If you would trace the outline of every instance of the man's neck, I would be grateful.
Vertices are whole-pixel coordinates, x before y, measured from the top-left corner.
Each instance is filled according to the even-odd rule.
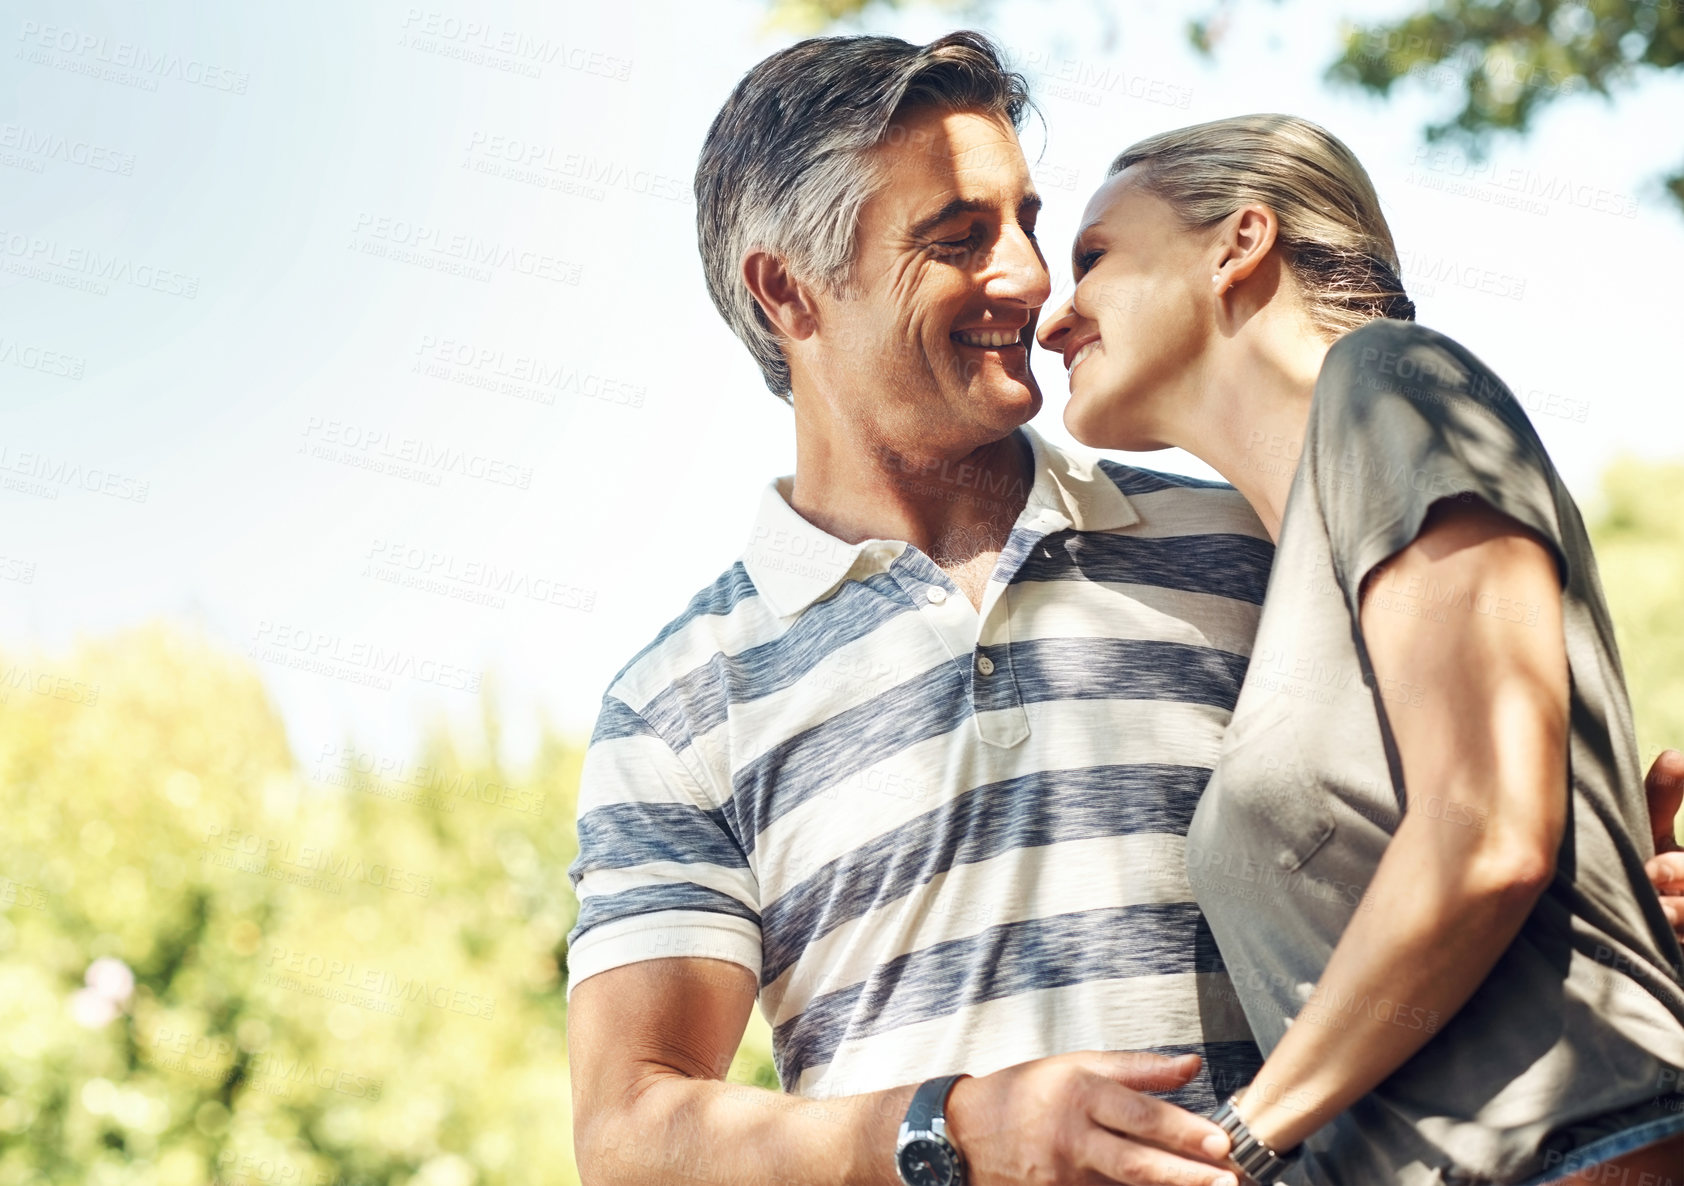
[[[798,424],[796,474],[790,496],[791,507],[820,529],[851,543],[873,538],[904,540],[928,554],[970,593],[979,567],[984,585],[1033,484],[1033,451],[1026,437],[1017,430],[994,442],[945,455],[850,438],[836,432],[801,432]]]

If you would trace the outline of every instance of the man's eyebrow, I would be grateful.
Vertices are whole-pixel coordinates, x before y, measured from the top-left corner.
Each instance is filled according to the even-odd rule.
[[[994,209],[994,203],[976,199],[954,198],[933,214],[915,223],[908,234],[914,239],[923,239],[942,224],[962,213],[987,213]],[[1038,214],[1044,204],[1038,194],[1030,193],[1018,205],[1018,216],[1020,220],[1032,214]]]
[[[910,231],[911,238],[923,239],[937,227],[960,214],[985,212],[991,208],[989,203],[974,199],[954,198],[936,212],[914,224]]]

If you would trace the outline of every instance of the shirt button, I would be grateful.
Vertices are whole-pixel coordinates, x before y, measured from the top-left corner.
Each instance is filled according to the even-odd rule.
[[[926,596],[929,602],[936,605],[943,604],[947,598],[947,591],[943,588],[939,586],[929,586],[926,591]]]
[[[984,676],[991,675],[995,669],[995,664],[987,655],[978,656],[976,663],[977,670]]]

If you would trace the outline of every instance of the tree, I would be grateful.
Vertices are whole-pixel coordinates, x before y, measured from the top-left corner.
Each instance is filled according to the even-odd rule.
[[[480,731],[463,739],[435,726],[412,757],[344,741],[296,755],[254,664],[194,633],[160,627],[90,641],[63,657],[0,652],[0,1186],[97,1182],[112,1186],[519,1186],[575,1182],[565,1039],[566,936],[577,910],[565,872],[576,851],[573,822],[582,748],[545,732],[535,757],[516,770],[500,762],[496,703],[487,697]],[[746,1039],[729,1078],[776,1086],[764,1021]]]
[[[1664,747],[1684,747],[1684,612],[1678,591],[1684,588],[1684,521],[1677,512],[1684,504],[1684,465],[1627,459],[1618,460],[1604,472],[1599,500],[1585,509],[1600,578],[1614,621],[1624,674],[1633,705],[1640,752],[1646,766]]]
[[[1447,118],[1424,129],[1429,141],[1452,139],[1474,154],[1485,151],[1494,132],[1528,132],[1539,112],[1561,99],[1593,93],[1608,99],[1647,73],[1677,69],[1684,61],[1684,0],[1433,0],[1428,9],[1393,22],[1347,29],[1343,54],[1326,71],[1330,80],[1385,96],[1403,80],[1416,80],[1453,93],[1460,108]],[[1213,16],[1191,22],[1188,33],[1195,47],[1209,54],[1219,44],[1232,0]],[[1684,208],[1684,169],[1663,180],[1672,197]]]
[[[1396,21],[1346,29],[1344,53],[1327,68],[1329,80],[1387,97],[1398,84],[1411,79],[1452,93],[1460,109],[1424,130],[1428,141],[1453,140],[1472,155],[1483,155],[1495,133],[1528,131],[1538,113],[1561,99],[1594,93],[1609,98],[1647,73],[1677,69],[1684,61],[1684,0],[1429,0],[1427,9]],[[899,7],[900,0],[769,0],[775,20],[812,29],[859,15],[876,2]],[[1189,41],[1204,54],[1217,53],[1238,0],[1222,0],[1218,8],[1188,23]],[[1663,183],[1684,211],[1684,164]]]

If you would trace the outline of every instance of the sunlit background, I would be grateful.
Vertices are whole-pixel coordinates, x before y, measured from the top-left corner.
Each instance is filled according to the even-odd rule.
[[[1070,285],[1064,247],[1110,156],[1145,134],[1242,111],[1288,111],[1322,122],[1354,148],[1379,188],[1422,321],[1461,339],[1510,382],[1594,525],[1605,585],[1617,615],[1645,755],[1684,739],[1684,391],[1678,377],[1684,208],[1666,180],[1684,170],[1684,21],[1676,1],[1450,3],[1464,22],[1381,32],[1427,3],[1004,0],[974,8],[762,1],[228,6],[22,1],[0,24],[0,937],[0,1183],[535,1183],[573,1180],[563,998],[575,776],[600,696],[617,669],[741,551],[761,486],[794,465],[790,417],[708,303],[695,250],[691,175],[707,122],[747,67],[810,30],[888,32],[922,42],[958,26],[987,29],[1031,82],[1041,110],[1022,137],[1046,205],[1040,228],[1059,291]],[[1426,137],[1463,109],[1470,73],[1494,135]],[[1062,366],[1044,357],[1042,433],[1064,441]],[[775,1087],[759,1016],[731,1076]],[[1165,451],[1134,462],[1206,474],[1189,456]],[[1490,27],[1502,43],[1471,52],[1451,35]]]

